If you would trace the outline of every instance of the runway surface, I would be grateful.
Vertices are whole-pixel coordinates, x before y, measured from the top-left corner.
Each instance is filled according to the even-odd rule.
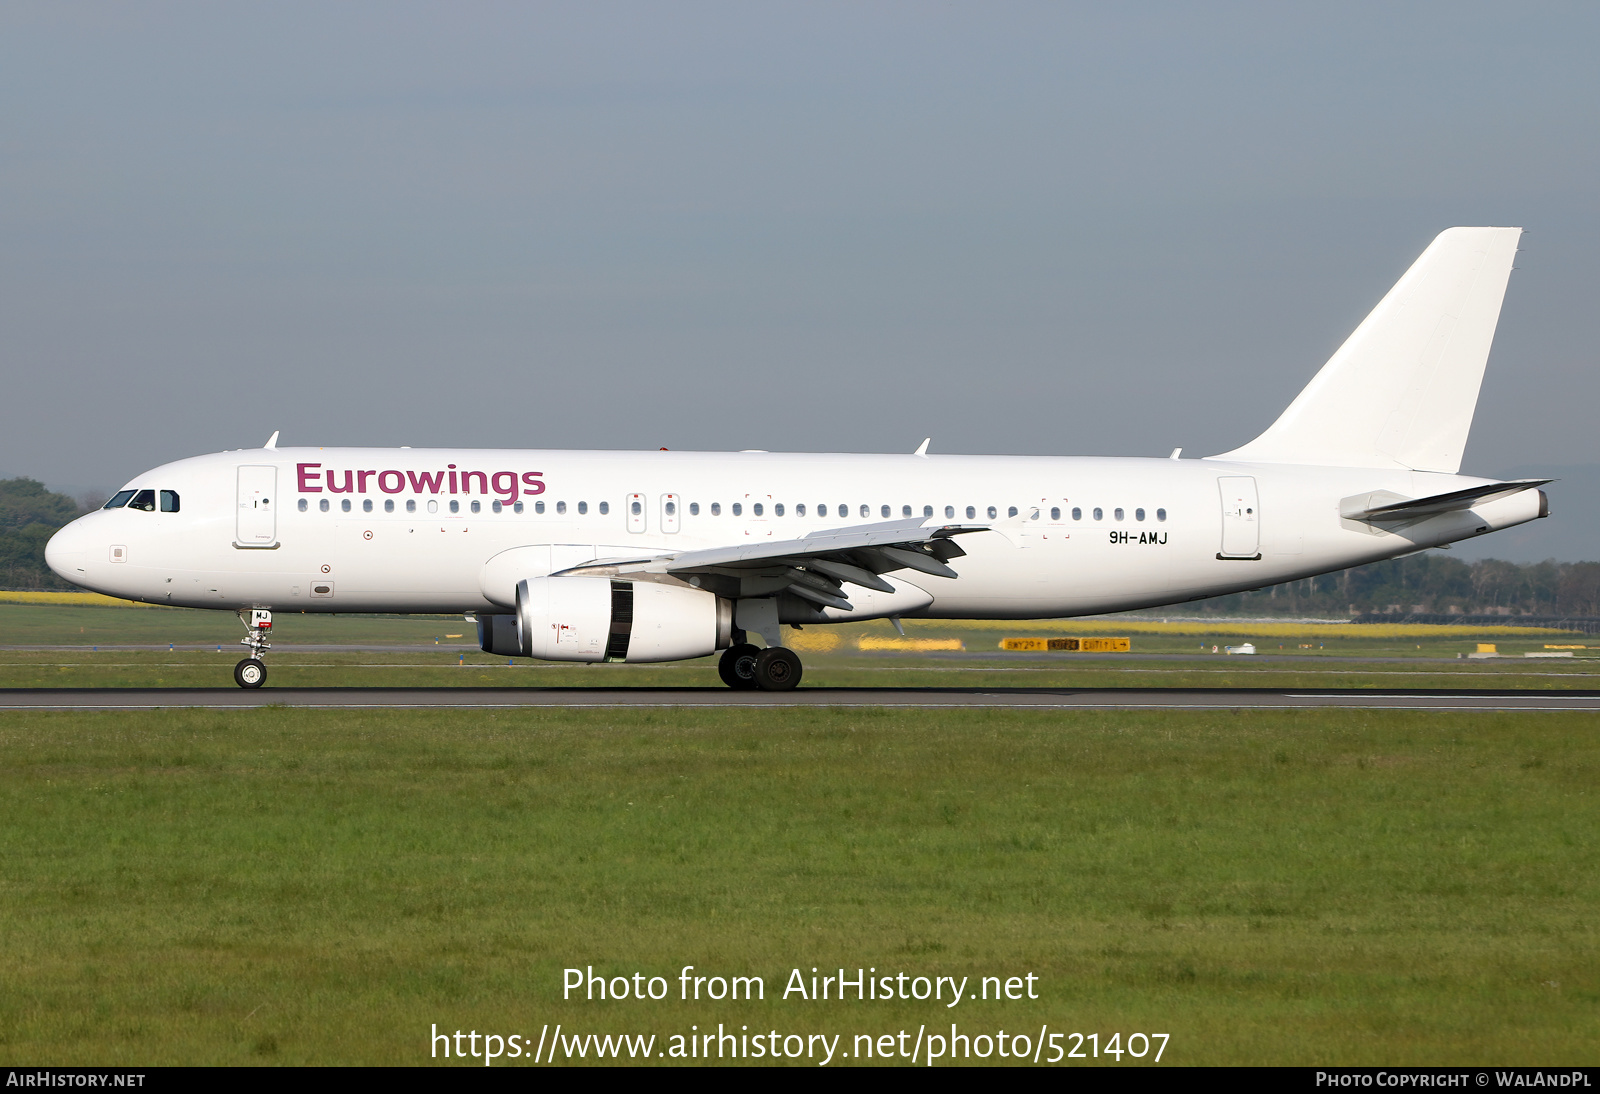
[[[268,688],[252,691],[235,688],[105,689],[0,689],[0,711],[142,710],[166,708],[251,709],[273,706],[324,709],[688,708],[780,707],[998,708],[1055,710],[1400,709],[1439,711],[1600,711],[1600,690],[1270,689],[1266,688],[1170,689],[973,688],[804,688],[784,693],[706,688]]]

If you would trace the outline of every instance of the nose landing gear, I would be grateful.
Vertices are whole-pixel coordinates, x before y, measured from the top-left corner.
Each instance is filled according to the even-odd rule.
[[[264,653],[272,647],[266,637],[272,626],[271,611],[262,609],[251,609],[248,615],[242,609],[238,616],[247,629],[247,637],[239,641],[250,649],[250,656],[238,662],[234,669],[234,678],[239,687],[250,689],[259,688],[264,684],[267,674],[264,658]]]

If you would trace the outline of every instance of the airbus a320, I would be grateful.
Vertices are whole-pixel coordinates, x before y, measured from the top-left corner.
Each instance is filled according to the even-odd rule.
[[[172,462],[135,476],[100,509],[63,527],[47,545],[47,562],[58,575],[87,589],[135,601],[237,612],[248,630],[234,677],[241,687],[261,687],[274,613],[464,613],[476,622],[482,650],[496,655],[573,662],[664,662],[720,654],[720,676],[731,688],[793,689],[803,670],[782,629],[870,619],[1022,619],[1068,617],[1174,604],[1316,575],[1481,535],[1548,515],[1543,480],[1500,481],[1458,474],[1521,229],[1457,226],[1440,234],[1285,411],[1261,436],[1229,452],[1193,459],[993,456],[839,454],[277,447],[216,453]]]

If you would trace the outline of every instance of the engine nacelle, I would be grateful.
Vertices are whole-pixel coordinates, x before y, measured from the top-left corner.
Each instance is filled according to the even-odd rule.
[[[612,661],[655,662],[701,657],[730,646],[733,626],[733,603],[700,589],[653,582],[620,580],[603,577],[534,577],[517,583],[517,644],[522,655],[548,660],[590,662]]]

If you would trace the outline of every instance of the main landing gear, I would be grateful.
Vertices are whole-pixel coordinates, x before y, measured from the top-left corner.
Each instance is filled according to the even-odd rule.
[[[234,669],[235,682],[242,688],[252,689],[261,687],[266,680],[267,672],[264,662],[264,653],[271,648],[266,636],[272,627],[271,611],[262,609],[253,609],[247,614],[242,609],[239,613],[240,620],[247,628],[247,637],[239,641],[250,649],[250,656],[238,662]]]
[[[793,651],[785,647],[772,647],[761,649],[750,643],[738,643],[725,650],[719,662],[719,674],[725,685],[738,690],[760,689],[770,691],[783,691],[793,689],[801,681],[802,667],[800,659]]]

